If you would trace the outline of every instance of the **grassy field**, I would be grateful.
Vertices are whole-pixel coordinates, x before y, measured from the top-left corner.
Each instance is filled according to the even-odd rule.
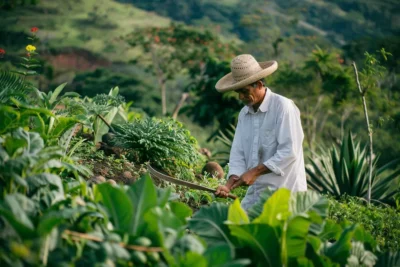
[[[41,49],[51,48],[74,47],[86,49],[96,53],[98,53],[112,61],[118,61],[127,62],[141,52],[127,45],[121,38],[140,27],[149,26],[159,26],[161,27],[169,25],[170,20],[159,16],[154,13],[150,13],[136,8],[128,4],[123,4],[110,0],[87,0],[61,1],[41,0],[38,6],[20,7],[11,11],[1,11],[0,14],[3,18],[2,24],[6,26],[6,31],[28,33],[30,28],[34,26],[39,28],[38,36],[41,40]],[[11,47],[10,48],[4,47],[12,52],[15,48]]]

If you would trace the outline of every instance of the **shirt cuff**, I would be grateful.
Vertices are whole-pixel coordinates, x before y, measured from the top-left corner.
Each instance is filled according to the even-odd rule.
[[[277,166],[272,162],[271,161],[267,161],[263,163],[267,168],[276,174],[280,176],[284,176],[284,172]]]
[[[231,175],[236,175],[240,177],[245,171],[237,169],[232,169],[234,170],[229,170],[227,177],[227,179],[229,179]]]

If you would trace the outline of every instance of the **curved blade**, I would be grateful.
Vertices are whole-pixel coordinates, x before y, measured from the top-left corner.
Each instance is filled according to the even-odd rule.
[[[215,193],[217,191],[216,190],[211,188],[196,184],[186,181],[174,178],[158,171],[149,165],[147,165],[150,175],[157,178],[176,184],[188,187],[194,189]],[[236,199],[236,196],[229,194],[228,198]]]

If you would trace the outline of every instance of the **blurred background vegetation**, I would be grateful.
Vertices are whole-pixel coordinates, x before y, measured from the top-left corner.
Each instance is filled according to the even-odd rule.
[[[280,261],[297,264],[371,266],[400,266],[400,94],[399,69],[400,39],[400,6],[397,0],[273,0],[269,1],[209,0],[0,0],[0,265],[91,265],[95,264],[151,266],[209,266],[243,266],[249,263],[245,258],[250,257],[254,264],[266,263],[265,259],[272,258],[271,266],[278,266]],[[229,170],[227,162],[238,113],[242,106],[235,93],[220,94],[215,89],[216,82],[230,71],[230,60],[239,53],[251,53],[260,61],[276,59],[280,69],[264,81],[271,90],[294,100],[301,111],[309,191],[290,195],[289,190],[265,191],[260,200],[248,213],[251,221],[240,207],[239,202],[218,198],[214,194],[171,184],[145,175],[147,163],[177,178],[216,189]],[[366,99],[373,138],[374,155],[369,158],[368,135],[361,98],[353,67],[357,65],[360,83]],[[242,199],[247,189],[237,188],[231,192]],[[371,199],[366,195],[371,177]],[[271,255],[266,258],[250,255]]]
[[[354,60],[361,71],[364,65],[365,53],[375,54],[384,68],[376,78],[362,85],[370,87],[366,95],[370,118],[374,133],[374,150],[381,166],[400,155],[400,84],[399,80],[400,28],[400,6],[397,0],[367,0],[264,1],[258,0],[249,1],[227,0],[222,1],[200,0],[118,0],[72,0],[68,1],[42,0],[0,0],[0,47],[7,52],[1,60],[0,69],[7,70],[16,69],[19,58],[24,52],[30,27],[39,27],[37,49],[43,67],[39,71],[41,75],[30,79],[42,91],[51,91],[61,83],[68,82],[65,91],[75,92],[90,97],[107,92],[116,85],[127,102],[132,101],[131,108],[151,116],[175,116],[189,128],[202,147],[206,147],[215,155],[229,151],[229,147],[220,142],[221,132],[227,137],[241,107],[234,95],[220,95],[214,89],[215,82],[229,71],[229,63],[233,56],[240,53],[251,53],[261,61],[275,59],[280,63],[279,71],[267,78],[266,83],[273,91],[293,99],[302,111],[303,128],[306,135],[304,146],[307,157],[318,151],[321,146],[327,147],[339,142],[351,130],[365,146],[368,139],[362,107],[351,64]],[[393,55],[384,60],[380,58],[378,51],[382,48]]]

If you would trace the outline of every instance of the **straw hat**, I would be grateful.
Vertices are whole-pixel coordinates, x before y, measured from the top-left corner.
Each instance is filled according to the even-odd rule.
[[[273,73],[278,67],[278,63],[275,61],[257,62],[255,58],[251,55],[247,54],[243,54],[236,57],[231,61],[231,72],[220,79],[215,86],[218,92],[225,92],[235,90],[242,88],[259,80]]]

